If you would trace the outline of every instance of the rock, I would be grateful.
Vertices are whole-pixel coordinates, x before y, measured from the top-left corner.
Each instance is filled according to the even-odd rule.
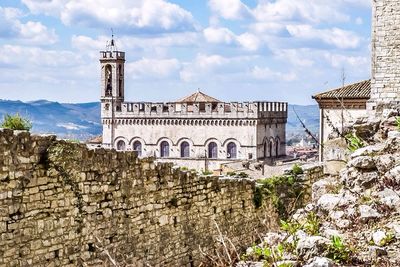
[[[268,232],[263,238],[263,247],[264,245],[271,246],[276,246],[284,240],[286,236],[286,234],[282,234],[273,232]]]
[[[387,253],[386,249],[381,247],[375,246],[369,246],[368,249],[370,254],[373,258],[377,258],[382,256],[386,256],[387,254]]]
[[[348,164],[349,167],[353,167],[359,169],[366,170],[370,170],[375,168],[376,166],[373,158],[369,156],[360,156],[349,161]]]
[[[327,227],[321,227],[320,230],[321,235],[324,237],[329,239],[329,240],[333,239],[331,238],[335,236],[341,237],[341,233],[338,231],[334,229]]]
[[[327,258],[323,257],[314,257],[314,258],[308,261],[307,265],[302,266],[305,267],[333,267],[337,265],[331,260]]]
[[[367,172],[365,173],[361,173],[363,174],[359,175],[357,183],[362,187],[365,188],[370,188],[372,184],[373,184],[378,181],[379,176],[377,172]]]
[[[399,114],[397,110],[395,109],[384,109],[382,113],[382,116],[384,119],[393,118]]]
[[[327,239],[323,237],[319,236],[308,236],[310,237],[303,238],[298,241],[296,248],[298,255],[304,259],[309,259],[316,256],[321,255],[321,254],[330,243],[331,242]]]
[[[382,143],[378,143],[378,144],[367,146],[359,149],[354,152],[354,153],[350,155],[351,159],[353,159],[362,156],[366,156],[375,155],[382,151],[384,149],[385,145]]]
[[[264,263],[262,262],[240,262],[238,263],[237,263],[236,267],[263,267],[264,265]]]
[[[382,215],[377,211],[371,207],[367,205],[361,205],[360,207],[359,205],[360,218],[366,220],[380,218]]]
[[[336,187],[338,183],[337,179],[333,178],[334,177],[330,177],[328,178],[319,180],[312,185],[312,198],[314,201],[318,200],[321,196],[325,194],[330,193],[331,189]]]
[[[395,166],[395,158],[394,156],[390,154],[385,154],[387,155],[381,155],[377,157],[376,158],[376,166],[378,170],[379,173],[384,174]]]
[[[386,177],[394,180],[398,182],[399,184],[400,182],[400,165],[398,166],[397,166],[392,169],[384,175]]]
[[[383,246],[385,244],[386,232],[382,230],[379,230],[375,232],[372,235],[372,239],[375,245],[378,246]]]
[[[391,208],[395,208],[400,209],[400,195],[393,190],[388,188],[385,188],[384,190],[377,193],[376,194],[379,198],[381,203],[385,204],[386,205]]]
[[[391,131],[389,132],[388,133],[388,139],[400,139],[400,131]]]
[[[356,202],[356,198],[352,195],[349,193],[345,193],[347,194],[326,194],[322,196],[321,197],[318,201],[317,204],[318,209],[328,212],[332,210],[336,207],[345,206],[352,204]]]

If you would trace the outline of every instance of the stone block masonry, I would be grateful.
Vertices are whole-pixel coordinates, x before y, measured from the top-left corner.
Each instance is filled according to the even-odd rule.
[[[256,209],[253,202],[255,183],[245,179],[225,179],[213,177],[200,177],[194,174],[173,169],[171,164],[155,164],[152,158],[140,159],[132,152],[119,153],[112,150],[88,150],[85,146],[56,140],[55,136],[33,136],[26,132],[15,132],[8,130],[0,130],[0,266],[112,266],[115,261],[121,266],[198,266],[203,258],[199,248],[209,253],[219,244],[215,242],[219,234],[216,227],[217,223],[223,235],[229,237],[234,244],[251,245],[263,230],[276,227],[276,215],[272,208]]]
[[[398,28],[400,17],[400,8],[398,0],[373,0],[372,33],[372,69],[371,92],[371,99],[369,105],[370,109],[391,106],[399,106],[400,102],[400,67],[399,63],[400,57],[400,32]]]

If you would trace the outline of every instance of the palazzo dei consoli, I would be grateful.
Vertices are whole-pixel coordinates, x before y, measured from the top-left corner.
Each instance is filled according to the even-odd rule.
[[[285,156],[286,150],[286,126],[288,110],[288,104],[284,102],[275,102],[259,101],[238,103],[238,102],[225,103],[198,91],[187,97],[176,101],[164,103],[140,102],[125,102],[124,95],[124,73],[125,53],[116,49],[113,40],[106,50],[100,52],[101,76],[101,118],[103,126],[102,147],[124,151],[137,151],[139,157],[155,156],[159,161],[168,161],[184,167],[213,170],[219,168],[221,164],[234,161],[266,161]]]

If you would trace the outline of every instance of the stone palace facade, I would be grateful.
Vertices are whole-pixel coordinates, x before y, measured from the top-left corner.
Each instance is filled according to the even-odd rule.
[[[113,45],[105,51],[100,51],[101,77],[101,116],[103,127],[103,147],[112,149],[137,151],[140,157],[154,156],[160,161],[169,161],[182,166],[200,169],[218,169],[223,162],[250,160],[271,160],[286,154],[286,141],[287,103],[281,102],[261,102],[225,103],[209,96],[199,91],[187,97],[177,101],[165,103],[137,102],[125,102],[124,95],[124,73],[125,53],[117,51]]]

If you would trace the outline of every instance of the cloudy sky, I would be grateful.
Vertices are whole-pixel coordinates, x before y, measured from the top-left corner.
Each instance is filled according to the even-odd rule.
[[[126,52],[126,101],[171,101],[189,94],[199,88],[206,93],[224,101],[267,100],[281,100],[299,104],[312,104],[311,94],[341,85],[342,68],[345,72],[347,83],[370,78],[370,57],[371,5],[370,0],[115,0],[0,0],[0,99],[34,100],[46,99],[64,102],[80,102],[97,101],[100,93],[98,51],[103,49],[111,34],[110,28],[114,29],[118,49]]]

